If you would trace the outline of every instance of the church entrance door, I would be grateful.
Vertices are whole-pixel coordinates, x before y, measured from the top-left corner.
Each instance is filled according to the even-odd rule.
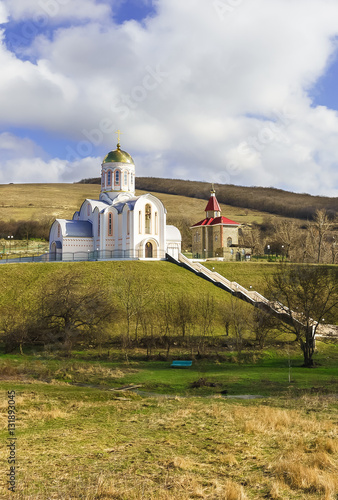
[[[145,258],[152,258],[153,256],[153,247],[152,243],[148,242],[147,242],[145,246]]]

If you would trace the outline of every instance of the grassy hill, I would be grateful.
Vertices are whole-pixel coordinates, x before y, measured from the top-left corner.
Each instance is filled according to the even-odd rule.
[[[311,219],[317,209],[325,208],[330,215],[335,216],[338,212],[338,198],[319,196],[314,196],[304,193],[295,193],[270,187],[269,188],[253,186],[249,187],[225,184],[215,184],[217,196],[219,202],[244,209],[256,210],[272,214],[300,219]],[[207,199],[209,198],[211,183],[174,179],[168,179],[149,177],[136,177],[136,187],[142,190],[163,193],[187,196],[192,198]],[[100,178],[93,178],[91,179],[85,179],[79,182],[86,183],[96,183],[100,184]]]
[[[86,198],[99,199],[100,187],[95,184],[12,184],[10,185],[0,185],[0,220],[6,221],[13,220],[40,220],[44,218],[52,219],[57,218],[72,218],[74,212],[79,209]],[[203,218],[206,201],[209,197],[210,192],[206,194],[205,199],[192,198],[187,196],[162,193],[158,193],[152,190],[137,190],[135,194],[139,195],[148,192],[154,193],[164,204],[168,213],[168,217],[185,217],[193,223]],[[243,209],[225,204],[221,204],[222,212],[228,217],[242,223],[256,222],[260,224],[266,214],[260,211]]]
[[[8,234],[20,234],[17,239],[26,239],[26,234],[33,234],[38,237],[48,238],[50,225],[55,218],[62,218],[71,219],[75,211],[79,209],[86,198],[99,199],[100,187],[96,184],[11,184],[9,185],[0,185],[0,238],[7,240]],[[210,193],[206,193],[206,198],[202,199],[179,195],[160,193],[150,190],[137,190],[135,194],[139,195],[148,192],[155,194],[164,204],[167,210],[167,223],[175,225],[181,230],[183,240],[182,249],[187,250],[191,244],[191,235],[189,227],[206,216],[204,210]],[[267,214],[257,210],[243,209],[221,203],[222,213],[229,218],[243,224],[262,223]],[[22,229],[17,229],[19,224]],[[28,225],[23,223],[28,221]]]

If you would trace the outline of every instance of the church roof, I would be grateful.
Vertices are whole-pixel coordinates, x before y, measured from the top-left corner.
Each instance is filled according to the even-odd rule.
[[[207,226],[220,225],[218,224],[224,225],[228,225],[239,226],[240,224],[225,217],[221,216],[213,218],[214,217],[209,218],[206,218],[195,224],[191,227],[206,226]]]
[[[82,221],[66,220],[65,223],[65,232],[64,236],[71,237],[93,237],[92,227],[92,223],[88,221]]]
[[[106,163],[112,163],[117,162],[130,164],[134,164],[134,161],[132,157],[126,152],[120,149],[120,144],[117,144],[117,149],[109,152],[105,157],[103,160],[103,164]]]
[[[217,199],[214,193],[210,196],[210,197],[207,205],[205,209],[206,212],[210,211],[214,211],[221,212],[221,209]]]
[[[166,225],[166,237],[167,241],[182,241],[182,237],[180,232],[179,229],[172,225]]]

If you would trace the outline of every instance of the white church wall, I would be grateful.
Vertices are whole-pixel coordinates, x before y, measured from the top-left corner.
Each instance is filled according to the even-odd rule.
[[[150,195],[145,195],[139,198],[136,203],[134,209],[134,245],[140,250],[142,250],[147,241],[152,239],[158,250],[165,251],[165,226],[166,216],[164,207],[160,200],[149,194]],[[146,222],[146,207],[148,204],[151,208],[151,223],[147,225]],[[155,214],[156,212],[158,221],[157,223],[158,227],[155,227]]]

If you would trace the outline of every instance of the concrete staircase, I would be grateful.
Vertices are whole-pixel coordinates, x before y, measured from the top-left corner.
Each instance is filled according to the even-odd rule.
[[[212,283],[216,286],[226,291],[236,297],[250,304],[274,315],[287,324],[291,324],[292,320],[287,312],[288,310],[282,303],[269,301],[268,299],[256,291],[247,289],[236,282],[228,280],[228,279],[216,272],[210,270],[199,262],[195,262],[180,253],[177,260],[168,256],[168,260],[181,266],[194,273],[204,279]],[[295,319],[293,314],[293,320],[300,324],[299,325],[304,326],[301,322]]]

